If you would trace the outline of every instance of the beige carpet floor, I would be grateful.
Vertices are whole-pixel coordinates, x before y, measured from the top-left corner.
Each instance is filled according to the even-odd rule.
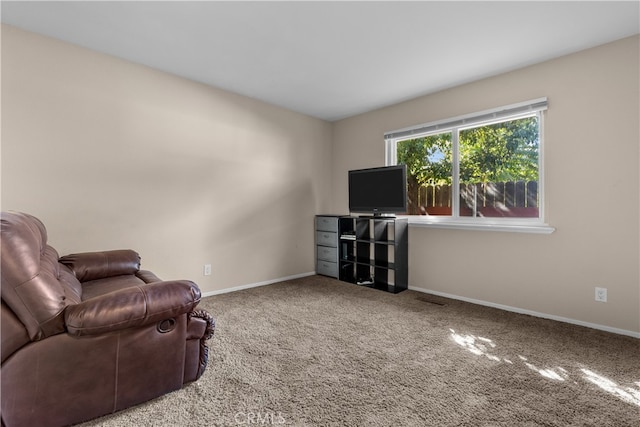
[[[409,291],[395,295],[318,276],[304,278],[207,298],[200,305],[217,319],[216,335],[210,342],[210,364],[200,380],[151,402],[82,424],[88,426],[237,426],[241,425],[344,426],[640,426],[640,340],[629,337]]]

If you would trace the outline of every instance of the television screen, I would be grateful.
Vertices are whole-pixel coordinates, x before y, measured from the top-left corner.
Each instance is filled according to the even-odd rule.
[[[397,165],[384,167],[355,170],[349,171],[349,211],[356,212],[379,214],[386,213],[407,213],[407,190],[406,165]]]

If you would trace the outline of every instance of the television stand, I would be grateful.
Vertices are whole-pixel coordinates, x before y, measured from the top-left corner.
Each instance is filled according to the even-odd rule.
[[[406,290],[408,286],[408,219],[387,216],[368,216],[364,217],[320,215],[316,217],[317,253],[317,273],[337,278],[342,281],[394,293]]]

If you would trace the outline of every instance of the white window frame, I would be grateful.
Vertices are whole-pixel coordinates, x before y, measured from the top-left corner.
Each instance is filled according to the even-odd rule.
[[[452,216],[422,215],[413,215],[407,216],[411,225],[429,227],[459,229],[504,231],[549,234],[556,230],[545,222],[544,152],[544,113],[547,108],[547,98],[540,98],[532,100],[469,114],[452,118],[405,128],[385,133],[385,165],[397,165],[397,143],[406,140],[441,133],[452,132],[453,163],[452,168]],[[459,148],[458,133],[462,130],[509,120],[534,116],[538,116],[539,134],[538,163],[539,218],[463,217],[459,216]]]

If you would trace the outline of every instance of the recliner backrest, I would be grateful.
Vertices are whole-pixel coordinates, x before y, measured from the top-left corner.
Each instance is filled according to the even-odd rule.
[[[64,331],[64,310],[67,305],[79,303],[81,298],[81,285],[68,268],[58,263],[58,252],[47,244],[47,231],[42,222],[29,214],[14,212],[1,212],[1,283],[2,299],[24,325],[31,340],[38,340]]]

